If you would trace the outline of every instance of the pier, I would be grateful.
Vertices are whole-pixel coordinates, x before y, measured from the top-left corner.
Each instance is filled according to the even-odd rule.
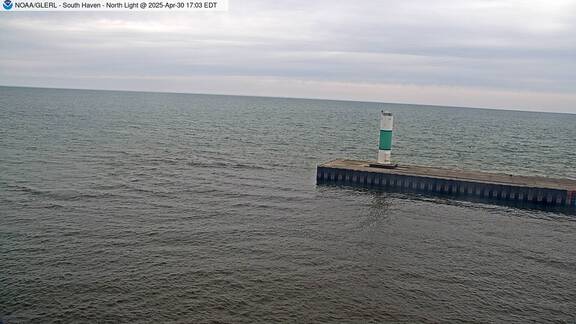
[[[317,166],[317,184],[333,184],[363,187],[394,191],[408,191],[448,195],[457,198],[496,202],[502,202],[549,206],[560,206],[576,208],[576,180],[547,178],[472,171],[456,170],[433,167],[410,165],[398,165],[392,168],[377,167],[375,161],[363,161],[338,159]]]

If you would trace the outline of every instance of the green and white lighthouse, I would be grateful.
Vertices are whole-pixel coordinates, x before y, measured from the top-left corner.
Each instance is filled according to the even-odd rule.
[[[393,130],[393,118],[392,113],[388,112],[381,111],[380,128],[379,148],[377,164],[390,165],[391,163],[392,134]]]

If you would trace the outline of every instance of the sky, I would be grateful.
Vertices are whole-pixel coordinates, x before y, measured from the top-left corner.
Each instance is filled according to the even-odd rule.
[[[576,113],[576,0],[423,0],[381,1],[229,0],[229,11],[200,13],[188,12],[0,12],[0,85],[249,95],[350,100],[475,107]]]

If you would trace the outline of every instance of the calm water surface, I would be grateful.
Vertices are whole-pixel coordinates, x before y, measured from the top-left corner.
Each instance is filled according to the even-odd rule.
[[[576,323],[576,215],[563,214],[407,195],[315,186],[315,164],[339,157],[373,159],[377,149],[379,105],[372,103],[201,95],[37,89],[0,87],[0,323],[209,323],[290,322],[553,323]],[[524,174],[576,178],[576,115],[535,113],[404,105],[385,105],[395,115],[397,127],[393,157],[400,162]]]

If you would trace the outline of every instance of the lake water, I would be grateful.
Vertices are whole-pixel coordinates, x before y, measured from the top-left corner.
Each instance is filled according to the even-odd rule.
[[[394,160],[407,163],[576,179],[576,115],[354,102],[228,96],[20,88],[0,87],[0,322],[9,323],[215,323],[287,322],[554,323],[576,323],[576,215],[522,209],[396,193],[381,193],[337,187],[316,187],[315,165],[336,158],[374,159],[377,151],[379,110],[390,110],[395,116]]]

